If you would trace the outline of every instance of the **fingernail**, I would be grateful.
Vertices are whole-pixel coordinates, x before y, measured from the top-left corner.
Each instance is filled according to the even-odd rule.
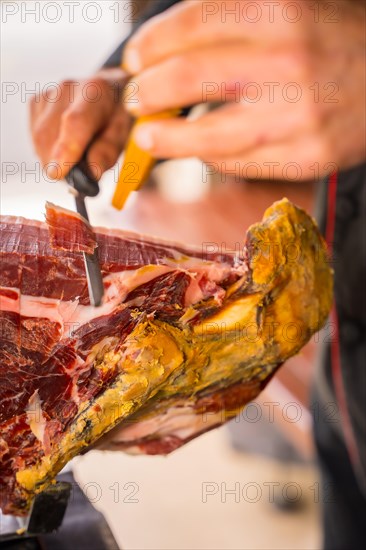
[[[126,110],[134,116],[138,116],[140,112],[141,108],[141,101],[138,94],[139,88],[138,84],[134,82],[130,81],[126,86],[123,93],[123,103]]]
[[[137,145],[142,149],[148,151],[152,149],[154,145],[154,125],[150,124],[144,124],[137,127],[134,133],[134,140]]]
[[[99,181],[105,169],[105,168],[101,166],[101,165],[94,162],[88,162],[88,166],[91,173],[96,180]]]
[[[123,60],[123,67],[127,72],[131,74],[135,74],[141,71],[142,65],[140,55],[138,51],[134,48],[126,48]]]
[[[56,161],[54,160],[49,162],[46,168],[46,173],[48,177],[52,179],[56,179],[59,177],[60,167],[59,163]]]

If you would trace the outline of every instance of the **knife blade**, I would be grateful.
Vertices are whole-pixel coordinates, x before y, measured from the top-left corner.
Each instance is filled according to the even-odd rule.
[[[76,211],[89,223],[89,218],[85,202],[86,196],[95,197],[99,192],[99,186],[98,182],[91,173],[86,160],[86,153],[83,157],[76,165],[75,164],[65,178],[67,182],[72,189],[75,199]],[[84,261],[88,287],[89,298],[92,305],[96,307],[101,305],[104,292],[104,287],[97,249],[91,254],[83,252]]]

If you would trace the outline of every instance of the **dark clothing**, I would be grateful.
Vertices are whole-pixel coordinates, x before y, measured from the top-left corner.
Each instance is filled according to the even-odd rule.
[[[366,339],[365,335],[366,307],[366,164],[338,174],[335,201],[334,235],[332,239],[335,301],[339,333],[337,337],[333,326],[323,349],[322,357],[316,376],[312,406],[314,435],[321,475],[322,493],[324,550],[357,550],[366,546]],[[329,181],[319,183],[319,194],[317,208],[319,225],[324,234],[330,221],[329,194]],[[335,379],[334,358],[331,352],[332,340],[336,336],[339,340],[340,379],[346,400],[345,408],[339,398]],[[352,453],[344,431],[345,423],[349,425],[356,447],[356,457]]]
[[[349,458],[348,453],[336,423],[330,421],[326,405],[318,393],[314,391],[312,402],[312,410],[317,411],[314,423],[314,435],[321,475],[321,483],[322,489],[320,498],[322,504],[323,546],[324,550],[359,550],[366,546],[366,510],[365,497],[361,491]]]
[[[358,463],[353,463],[358,480],[366,499],[366,164],[338,174],[335,207],[335,227],[332,245],[332,260],[334,272],[334,280],[335,302],[338,319],[340,351],[340,362],[342,374],[341,380],[343,384],[351,426],[357,446]],[[324,402],[330,399],[336,402],[337,396],[331,360],[330,345],[327,341],[323,353],[322,374],[317,376],[318,388]],[[329,182],[319,183],[318,218],[320,227],[324,234],[329,216],[327,205]],[[342,423],[348,414],[340,407],[338,425],[340,434],[343,438]],[[335,336],[335,328],[333,326],[329,341]]]

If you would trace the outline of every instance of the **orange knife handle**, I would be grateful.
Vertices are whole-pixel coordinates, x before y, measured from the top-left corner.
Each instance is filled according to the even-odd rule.
[[[120,172],[119,177],[112,200],[112,205],[117,209],[121,210],[125,204],[131,192],[139,190],[144,184],[156,162],[149,152],[143,150],[138,147],[133,138],[136,127],[142,123],[168,118],[172,118],[180,114],[181,109],[172,109],[164,112],[143,116],[137,119],[131,132],[131,135],[127,144],[126,148],[124,161]]]

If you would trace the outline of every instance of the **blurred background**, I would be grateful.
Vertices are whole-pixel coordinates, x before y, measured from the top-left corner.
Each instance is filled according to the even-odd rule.
[[[168,457],[130,457],[122,454],[94,451],[73,461],[73,469],[80,486],[96,507],[103,512],[121,548],[130,549],[315,549],[320,547],[319,515],[321,503],[311,440],[311,422],[308,407],[309,386],[317,349],[315,337],[299,356],[289,361],[257,401],[226,427],[205,435]],[[130,31],[139,2],[109,1],[90,2],[82,0],[78,2],[1,1],[1,68],[2,90],[1,113],[1,214],[19,215],[43,220],[45,199],[73,209],[73,202],[64,183],[54,183],[46,179],[34,153],[28,127],[28,102],[32,94],[41,91],[65,78],[81,79],[93,73]],[[135,230],[198,244],[208,240],[230,248],[243,241],[247,226],[260,219],[266,207],[275,200],[286,196],[311,211],[313,203],[313,188],[311,184],[278,184],[274,182],[249,183],[206,173],[207,169],[196,159],[163,163],[155,169],[152,183],[130,199],[124,211],[118,212],[109,206],[119,168],[108,171],[102,179],[100,196],[89,201],[88,207],[92,224]]]

